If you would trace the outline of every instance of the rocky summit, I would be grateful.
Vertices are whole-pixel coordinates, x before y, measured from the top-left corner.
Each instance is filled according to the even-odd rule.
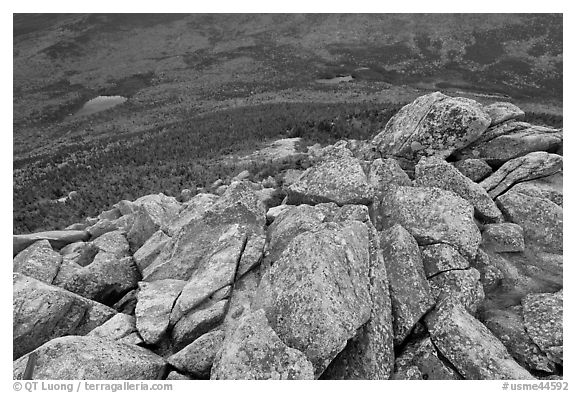
[[[562,130],[523,123],[524,111],[509,102],[495,102],[486,106],[470,99],[431,93],[403,107],[371,141],[345,141],[308,151],[310,166],[282,183],[269,178],[256,183],[246,170],[230,181],[217,181],[211,189],[187,188],[180,199],[160,194],[121,201],[97,217],[70,225],[71,229],[14,236],[13,283],[13,374],[15,379],[475,379],[561,379],[563,372],[563,251]]]

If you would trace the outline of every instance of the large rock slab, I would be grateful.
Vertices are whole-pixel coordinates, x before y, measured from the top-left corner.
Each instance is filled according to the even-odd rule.
[[[244,234],[238,225],[232,225],[230,229],[219,237],[218,242],[211,251],[211,255],[201,261],[202,263],[197,266],[175,303],[171,318],[173,321],[177,321],[184,315],[191,311],[218,290],[232,284],[234,281],[241,256],[245,248],[247,240]]]
[[[169,278],[187,280],[212,281],[207,291],[216,290],[232,282],[236,270],[246,272],[260,261],[263,242],[266,209],[247,182],[240,182],[230,185],[223,196],[207,207],[201,204],[200,211],[190,216],[188,222],[184,224],[150,265],[143,270],[144,281],[151,281]],[[247,248],[252,251],[243,257],[243,251],[249,242],[252,246]],[[217,264],[219,272],[213,276]],[[256,251],[259,247],[260,254]]]
[[[522,110],[515,105],[511,103],[507,102],[496,102],[489,105],[484,106],[484,110],[490,117],[492,126],[502,123],[509,120],[522,120],[526,114]]]
[[[522,227],[525,241],[536,245],[544,251],[558,254],[562,254],[563,248],[563,208],[547,199],[530,196],[511,190],[497,198],[498,205],[508,220]]]
[[[552,294],[548,293],[538,294],[530,294],[523,298],[522,301],[524,324],[529,336],[548,357],[556,363],[563,364],[563,290]]]
[[[236,279],[237,279],[243,276],[262,262],[266,248],[267,239],[265,233],[258,233],[247,237],[236,271]]]
[[[371,303],[369,293],[369,235],[367,226],[357,221],[347,221],[343,223],[324,223],[314,230],[296,236],[285,249],[281,256],[263,275],[255,299],[254,307],[264,309],[271,326],[284,343],[305,353],[308,359],[314,364],[316,377],[320,375],[337,354],[345,347],[346,343],[370,317]]]
[[[100,250],[98,247],[91,242],[76,242],[70,244],[66,246],[59,251],[62,256],[64,261],[63,263],[67,265],[71,263],[81,266],[86,266],[93,262],[94,259]]]
[[[422,262],[426,278],[429,278],[439,273],[457,269],[465,269],[469,267],[469,262],[463,257],[453,247],[446,244],[435,244],[427,246],[421,247],[421,252]]]
[[[81,335],[86,334],[112,317],[116,314],[114,310],[99,303],[87,299],[70,292],[29,277],[16,273],[13,277],[13,358],[17,358],[54,338],[66,335],[77,334]]]
[[[551,175],[562,170],[563,160],[561,155],[554,154],[538,151],[508,161],[490,176],[479,184],[486,189],[491,197],[495,198],[507,191],[512,186],[517,183]]]
[[[134,201],[132,205],[135,209],[133,214],[134,216],[134,221],[127,236],[132,252],[138,250],[145,242],[152,235],[164,225],[176,218],[183,206],[173,197],[169,197],[161,193],[160,194],[144,196]]]
[[[404,341],[420,318],[433,307],[435,303],[425,276],[420,253],[418,245],[409,232],[400,225],[395,226],[383,232],[380,241],[383,256],[389,278],[390,293],[393,319],[394,345],[399,345]]]
[[[175,302],[177,298],[186,284],[186,282],[182,280],[165,279],[152,282],[138,282],[139,289],[135,312],[137,329],[146,343],[153,344],[158,343],[167,331],[170,321],[170,316]]]
[[[222,322],[222,329],[225,333],[227,335],[231,334],[235,329],[243,315],[247,314],[254,310],[253,304],[255,303],[255,299],[260,281],[262,272],[264,269],[262,264],[260,267],[252,270],[237,280],[234,284],[234,290],[231,292],[227,306],[228,307],[225,318]]]
[[[531,374],[519,365],[510,355],[502,343],[479,321],[470,315],[460,303],[446,296],[425,319],[432,341],[438,350],[457,370],[465,379],[482,380],[514,379],[515,380],[534,379]]]
[[[509,191],[515,191],[529,196],[547,199],[551,201],[559,206],[563,207],[563,172],[560,171],[552,175],[536,179],[515,184]]]
[[[451,155],[455,151],[468,145],[478,138],[492,122],[489,116],[476,101],[460,97],[452,98],[439,92],[435,92],[418,98],[412,103],[407,105],[391,118],[382,132],[375,136],[372,142],[383,156],[396,156],[417,161],[419,157],[435,155],[445,158]]]
[[[415,185],[425,187],[436,187],[453,192],[471,203],[474,207],[476,214],[482,219],[489,222],[499,222],[503,220],[502,214],[484,188],[459,172],[455,167],[439,157],[425,157],[420,160],[415,168]]]
[[[82,296],[108,305],[112,305],[131,289],[135,288],[141,277],[138,269],[134,263],[132,257],[125,257],[121,258],[114,254],[104,251],[99,251],[92,263],[86,266],[81,266],[71,261],[65,259],[53,283],[58,286]]]
[[[51,284],[59,271],[62,260],[62,256],[57,252],[53,250],[48,240],[41,240],[34,243],[16,256],[13,260],[13,272],[21,273],[47,283]]]
[[[209,377],[212,365],[215,357],[222,348],[224,338],[224,334],[222,330],[214,330],[203,335],[181,350],[167,359],[168,363],[179,370],[197,377],[204,378]]]
[[[274,222],[269,227],[267,232],[268,242],[268,247],[266,259],[270,263],[275,262],[280,256],[286,247],[296,236],[300,234],[316,228],[325,220],[326,214],[320,209],[316,207],[308,205],[300,205],[298,206],[291,206],[276,218]]]
[[[368,204],[372,202],[373,191],[368,184],[368,180],[359,160],[353,157],[351,152],[345,148],[340,148],[328,155],[320,162],[306,170],[295,183],[291,184],[287,189],[287,204],[308,204],[313,205],[326,202],[333,202],[339,205],[350,204]]]
[[[321,379],[348,379],[371,380],[382,380],[389,379],[394,367],[393,329],[392,306],[390,296],[389,281],[383,256],[378,233],[372,225],[370,231],[371,248],[370,253],[370,295],[372,303],[372,309],[370,319],[348,343],[343,351],[339,353],[322,375]]]
[[[524,238],[524,233],[522,228],[520,225],[512,223],[501,223],[499,224],[491,224],[484,226],[482,233],[482,243],[484,247],[489,248],[496,252],[523,252],[525,247]]]
[[[546,152],[556,152],[563,142],[562,130],[539,126],[534,126],[528,123],[518,122],[508,122],[485,132],[480,138],[470,145],[456,154],[458,158],[462,159],[469,158],[476,158],[481,159],[492,165],[501,165],[507,161],[527,154],[533,152],[541,151]]]
[[[454,167],[464,175],[470,179],[475,182],[480,182],[493,173],[492,168],[484,160],[478,159],[464,159],[453,163]]]
[[[148,350],[135,345],[116,342],[95,337],[67,336],[52,340],[33,351],[37,358],[33,373],[33,379],[38,380],[138,380],[161,379],[165,372],[166,363],[164,359]],[[13,379],[21,379],[27,364],[29,356],[23,356],[13,363]]]
[[[529,370],[549,372],[554,372],[555,368],[554,363],[546,357],[545,353],[535,344],[529,336],[524,326],[524,322],[522,310],[522,306],[514,306],[504,309],[495,309],[485,310],[482,316],[482,321],[500,341],[504,344],[508,351],[520,365]]]
[[[171,238],[165,234],[162,230],[158,230],[134,253],[133,257],[136,264],[141,272],[143,272],[145,268],[149,266],[166,246],[167,246]]]
[[[68,244],[80,241],[86,241],[90,238],[90,234],[86,231],[82,230],[64,230],[60,231],[50,231],[18,235],[13,235],[13,254],[14,256],[32,244],[40,240],[48,240],[53,248],[60,249]]]
[[[419,245],[427,245],[439,243],[444,243],[452,246],[465,257],[469,259],[473,258],[481,240],[480,232],[474,222],[474,208],[470,203],[453,193],[438,188],[418,187],[399,187],[386,194],[380,203],[379,210],[380,216],[377,223],[377,228],[389,228],[396,224],[400,224],[415,238]]]
[[[224,299],[218,301],[211,305],[201,310],[191,312],[182,317],[174,326],[171,333],[173,346],[177,351],[192,343],[202,335],[217,327],[222,321],[226,315],[228,303],[228,299]]]
[[[212,263],[216,263],[224,269],[219,276],[223,277],[222,281],[228,282],[232,281],[246,238],[239,224],[222,224],[206,222],[203,218],[189,223],[174,237],[167,244],[160,253],[143,271],[143,279],[150,282],[155,280],[170,279],[188,280],[199,272],[200,276],[209,269]]]
[[[96,239],[101,236],[109,232],[116,231],[120,231],[123,233],[129,232],[134,222],[135,217],[132,213],[128,215],[122,216],[116,219],[110,219],[104,218],[100,219],[92,225],[86,228],[86,230],[90,235],[90,239]]]
[[[274,331],[269,325],[264,310],[259,310],[243,317],[233,334],[226,337],[222,346],[222,350],[215,359],[210,379],[254,379],[297,380],[306,379],[310,380],[314,378],[314,368],[310,362],[303,353],[284,344]]]
[[[413,379],[412,374],[420,375],[422,380],[459,380],[463,378],[446,362],[440,358],[437,351],[429,337],[424,337],[408,344],[396,360],[395,365],[395,372],[392,379],[400,380]],[[413,368],[415,368],[419,371],[415,374]]]
[[[488,249],[478,253],[483,258],[473,265],[481,272],[481,279],[484,285],[486,297],[483,308],[505,308],[520,304],[522,298],[530,293],[555,292],[563,287],[563,259],[561,255],[540,252],[529,246],[523,253],[496,253]]]
[[[136,325],[136,320],[133,316],[122,313],[119,313],[107,321],[105,323],[90,331],[87,336],[95,337],[110,340],[115,340],[119,342],[138,345],[144,343],[138,332]]]
[[[384,159],[379,158],[371,162],[368,177],[368,182],[374,189],[376,193],[381,193],[394,186],[411,186],[412,182],[407,174],[396,160],[392,158]]]
[[[452,297],[456,299],[472,314],[476,312],[479,306],[484,299],[485,295],[482,284],[480,280],[481,277],[479,271],[474,268],[470,268],[462,270],[452,270],[440,273],[429,279],[431,291],[435,299],[439,300],[446,296]]]
[[[100,250],[114,255],[121,258],[121,257],[130,256],[129,245],[124,233],[118,230],[115,231],[107,232],[91,242],[93,246],[94,246]]]
[[[211,207],[218,201],[220,197],[213,194],[201,193],[196,195],[191,199],[183,204],[184,207],[174,219],[164,225],[162,229],[167,235],[171,237],[175,235],[186,225],[192,221],[203,217],[207,210]]]

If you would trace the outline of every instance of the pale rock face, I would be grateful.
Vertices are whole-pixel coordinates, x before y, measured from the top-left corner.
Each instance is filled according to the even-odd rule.
[[[148,350],[138,346],[95,337],[67,336],[51,340],[34,351],[37,359],[33,374],[33,378],[37,380],[68,380],[72,379],[89,380],[136,380],[159,379],[164,375],[166,364],[165,360],[161,357]],[[21,379],[28,360],[28,356],[23,356],[14,362],[14,379]]]
[[[102,235],[96,239],[91,242],[91,244],[98,248],[101,251],[109,253],[119,257],[124,257],[129,255],[129,245],[123,231],[115,230]]]
[[[480,249],[478,255],[483,257],[478,258],[478,262],[474,262],[473,266],[481,272],[481,280],[484,286],[486,297],[482,308],[489,309],[496,308],[503,309],[520,304],[521,299],[528,294],[557,291],[563,287],[563,260],[562,255],[542,252],[528,243],[528,247],[525,252],[509,253],[497,253],[493,251]]]
[[[499,309],[492,309],[485,311],[482,317],[482,321],[491,331],[505,346],[510,354],[524,367],[529,370],[549,372],[554,372],[555,368],[554,363],[546,357],[545,353],[535,344],[528,334],[524,325],[524,319],[521,305],[507,308],[503,310]]]
[[[166,279],[152,282],[138,282],[139,289],[135,311],[136,321],[136,326],[140,334],[146,343],[153,344],[157,343],[164,336],[169,325],[171,312],[175,301],[186,284],[186,282],[181,280]]]
[[[190,200],[196,195],[197,191],[196,186],[192,185],[190,188],[182,189],[180,195],[180,199],[182,203],[188,202]]]
[[[134,222],[134,214],[130,214],[115,218],[117,219],[102,218],[92,225],[86,228],[86,230],[90,235],[90,239],[96,239],[105,234],[109,232],[116,231],[120,231],[123,233],[129,232]]]
[[[458,161],[453,164],[462,174],[470,179],[475,182],[480,182],[493,173],[492,168],[484,160],[471,158],[469,159],[465,159]]]
[[[430,287],[434,298],[438,301],[443,297],[447,296],[455,298],[465,307],[467,311],[474,315],[485,296],[482,284],[480,281],[480,272],[474,268],[469,268],[462,270],[452,270],[440,273],[429,279]]]
[[[375,189],[377,193],[385,191],[391,187],[396,186],[411,186],[412,182],[406,173],[401,167],[397,161],[392,158],[384,159],[379,158],[373,161],[372,162],[369,170],[368,179],[369,184]]]
[[[427,246],[421,247],[421,253],[424,270],[427,278],[429,278],[439,273],[457,269],[465,269],[469,267],[469,262],[463,257],[458,252],[454,247],[442,243],[438,244],[434,244]]]
[[[121,298],[125,293],[137,286],[137,283],[140,279],[140,273],[130,256],[121,257],[112,253],[100,250],[91,263],[86,266],[82,266],[78,265],[72,261],[64,260],[62,266],[53,282],[53,284],[87,298],[111,305]]]
[[[212,370],[211,379],[252,379],[267,380],[271,379],[296,380],[306,379],[310,380],[314,378],[314,370],[312,364],[303,353],[286,345],[282,341],[270,326],[263,310],[258,310],[243,317],[232,335],[226,337],[222,345],[222,349],[216,357]]]
[[[523,228],[520,225],[512,223],[503,223],[499,224],[490,224],[485,226],[482,233],[482,245],[496,252],[522,252],[525,248]]]
[[[525,241],[528,243],[534,244],[543,251],[559,254],[562,254],[563,248],[563,208],[547,199],[536,197],[526,195],[522,193],[511,190],[495,199],[508,220],[522,227]]]
[[[198,265],[188,280],[176,302],[173,309],[171,319],[177,321],[183,316],[200,304],[211,295],[220,289],[233,283],[241,256],[246,244],[246,239],[237,226],[232,226],[229,230],[221,235],[216,244],[216,248],[211,250],[212,255],[202,261],[203,263]]]
[[[16,256],[13,260],[13,272],[21,273],[30,277],[35,278],[48,284],[52,283],[58,272],[62,263],[62,256],[57,252],[53,250],[48,240],[41,240],[34,243]]]
[[[562,156],[557,155],[544,152],[533,152],[521,157],[510,160],[503,165],[495,172],[479,184],[486,189],[491,197],[495,198],[502,194],[512,187],[514,184],[547,176],[557,173],[562,169],[563,163]]]
[[[158,230],[134,253],[133,258],[141,273],[147,268],[168,244],[171,238],[162,231],[163,230]]]
[[[503,221],[502,214],[484,188],[463,175],[453,166],[441,158],[435,157],[425,157],[420,160],[415,168],[415,185],[425,187],[436,187],[453,192],[469,202],[473,205],[476,213],[481,219],[490,222],[499,222]]]
[[[164,279],[178,279],[187,281],[197,273],[203,275],[209,269],[212,263],[217,263],[226,269],[218,274],[225,277],[223,281],[230,281],[233,277],[246,238],[238,224],[210,224],[201,219],[189,223],[175,236],[170,240],[158,255],[143,271],[143,280],[148,282]]]
[[[437,92],[417,98],[414,102],[403,107],[387,124],[384,130],[375,137],[372,142],[383,156],[391,157],[395,156],[417,161],[419,157],[435,155],[445,158],[455,151],[468,145],[478,138],[487,129],[491,122],[491,118],[477,102],[464,98],[452,98],[441,93]]]
[[[339,205],[352,204],[370,204],[373,197],[373,189],[368,185],[368,180],[359,160],[353,157],[348,149],[340,148],[327,155],[320,162],[306,170],[297,180],[287,188],[288,204],[309,204],[313,205],[326,202],[333,202]]]
[[[254,308],[255,299],[262,272],[264,270],[262,265],[259,268],[253,269],[237,280],[234,284],[234,290],[231,291],[227,305],[228,308],[221,325],[223,331],[227,335],[234,331],[239,322],[243,316],[251,312]]]
[[[405,187],[401,186],[386,194],[379,204],[380,221],[376,223],[376,228],[388,228],[396,224],[401,224],[415,239],[422,246],[440,243],[444,243],[452,246],[467,259],[473,259],[481,240],[480,232],[474,221],[474,209],[471,204],[452,192],[431,187]]]
[[[272,328],[284,343],[303,352],[315,367],[315,375],[320,375],[337,354],[345,347],[346,343],[370,317],[371,303],[368,289],[369,253],[369,234],[366,225],[357,221],[348,221],[341,223],[324,223],[314,230],[303,233],[292,239],[279,258],[263,275],[255,299],[254,309],[263,308]]]
[[[219,198],[217,195],[204,193],[199,193],[183,204],[183,208],[178,215],[172,220],[168,222],[160,229],[170,237],[177,235],[180,230],[189,223],[194,220],[202,218],[203,216],[210,207],[214,205]]]
[[[198,377],[208,377],[215,357],[222,348],[224,338],[224,334],[222,330],[214,330],[201,336],[193,342],[178,352],[167,359],[168,363],[177,369]]]
[[[281,214],[285,211],[290,209],[292,207],[289,205],[278,205],[280,206],[276,206],[269,209],[268,210],[266,214],[267,223],[270,224]]]
[[[140,198],[132,203],[135,208],[134,215],[134,222],[130,230],[127,235],[131,250],[134,252],[140,248],[146,241],[151,236],[164,225],[173,220],[179,213],[183,206],[173,197],[166,196],[161,193],[156,195],[148,195]]]
[[[100,250],[99,248],[95,246],[92,242],[76,242],[68,245],[60,250],[60,253],[63,257],[63,263],[65,264],[74,263],[80,266],[86,266],[93,262],[94,259]]]
[[[214,291],[231,283],[237,271],[243,274],[258,264],[263,254],[265,218],[266,209],[255,193],[246,182],[236,182],[231,184],[223,196],[215,200],[210,198],[202,203],[199,194],[195,197],[198,203],[187,207],[184,211],[189,220],[171,228],[172,238],[150,265],[143,270],[144,281],[172,278],[202,283],[202,287],[191,285],[187,293],[196,292],[183,301],[191,304],[180,304],[184,313],[203,297],[210,295],[209,291]],[[188,211],[189,208],[198,209],[197,211]],[[177,232],[172,232],[179,228]]]
[[[54,279],[53,284],[82,296],[110,305],[115,302],[128,291],[136,287],[140,274],[130,255],[128,243],[123,232],[118,230],[105,233],[89,243],[81,243],[72,249],[72,245],[62,251],[65,255],[59,271]]]
[[[528,153],[541,151],[546,152],[556,152],[563,144],[563,130],[533,125],[528,123],[511,121],[490,128],[479,138],[475,142],[454,154],[460,159],[471,158],[481,159],[492,165],[500,165],[509,160],[528,154]]]
[[[524,380],[535,379],[531,374],[520,366],[510,355],[504,346],[482,323],[471,316],[459,302],[449,297],[445,297],[436,307],[433,312],[427,315],[425,320],[433,343],[440,352],[458,371],[464,378],[477,380],[520,379]]]
[[[329,365],[322,375],[322,379],[382,380],[390,378],[394,368],[393,326],[392,305],[390,295],[390,282],[380,244],[379,234],[373,226],[369,223],[370,243],[370,268],[369,272],[370,284],[369,289],[372,306],[371,316],[368,322],[361,328],[356,336],[349,340],[346,346]]]
[[[166,380],[190,380],[192,379],[186,376],[176,371],[171,371],[166,378]]]
[[[13,257],[21,251],[37,241],[42,240],[48,240],[53,248],[59,249],[71,243],[79,241],[85,241],[89,239],[90,235],[87,231],[81,230],[64,230],[60,231],[52,231],[40,232],[31,234],[13,235]]]
[[[223,299],[206,308],[196,311],[192,311],[185,315],[176,322],[172,330],[171,337],[174,348],[179,350],[194,342],[194,341],[220,324],[226,315],[228,303],[228,299]]]
[[[326,216],[320,209],[307,205],[301,205],[297,206],[292,206],[281,214],[268,228],[268,251],[267,260],[273,262],[277,260],[286,247],[296,236],[300,234],[316,228],[323,222]]]
[[[563,172],[560,171],[552,175],[515,184],[509,191],[514,191],[532,197],[547,199],[561,207],[563,206]]]
[[[113,309],[70,292],[15,272],[13,279],[13,330],[14,358],[19,357],[54,338],[66,335],[77,334],[86,334],[112,317],[117,313]]]
[[[405,228],[398,224],[383,232],[380,241],[383,256],[389,278],[394,334],[394,345],[399,345],[404,341],[414,326],[421,318],[427,312],[433,307],[435,303],[428,283],[425,276],[419,249],[415,240]]]
[[[529,336],[547,356],[551,360],[561,365],[563,364],[563,290],[554,293],[530,294],[522,299],[522,303],[524,320],[524,324]]]
[[[461,378],[455,370],[439,357],[438,353],[429,337],[425,337],[408,344],[404,350],[396,360],[395,365],[396,370],[393,379],[408,379],[415,373],[411,369],[415,367],[421,377],[417,379],[436,380],[460,380]]]
[[[233,182],[234,181],[240,181],[248,179],[250,176],[250,172],[247,170],[243,170],[230,180]]]
[[[119,313],[101,325],[89,332],[87,336],[89,336],[126,343],[138,345],[144,342],[138,333],[136,326],[136,320],[133,316],[122,313]]]
[[[511,103],[507,102],[495,102],[495,103],[488,105],[483,108],[485,112],[489,115],[492,120],[490,125],[493,126],[504,122],[510,120],[522,120],[526,114],[522,110],[515,105]]]

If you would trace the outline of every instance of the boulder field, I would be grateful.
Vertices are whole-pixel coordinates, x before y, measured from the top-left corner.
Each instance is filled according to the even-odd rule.
[[[524,111],[510,103],[499,102],[486,106],[472,100],[432,92],[403,107],[371,141],[345,140],[309,151],[310,165],[305,171],[288,171],[255,183],[245,170],[229,182],[221,181],[206,190],[186,189],[179,198],[158,194],[120,202],[98,216],[64,230],[14,236],[13,283],[13,375],[15,379],[373,379],[559,379],[563,372],[563,249],[562,130],[523,123]]]

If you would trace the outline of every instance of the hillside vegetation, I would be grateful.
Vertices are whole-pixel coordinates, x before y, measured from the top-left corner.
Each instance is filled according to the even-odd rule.
[[[248,152],[267,141],[286,136],[302,136],[305,143],[331,143],[341,138],[369,139],[401,105],[431,90],[470,97],[482,102],[511,101],[535,112],[528,121],[556,126],[562,119],[562,15],[497,14],[267,15],[185,15],[18,14],[14,15],[13,165],[14,231],[18,233],[61,227],[100,211],[122,198],[131,199],[156,191],[174,195],[192,184],[199,186],[236,174],[241,168],[225,156],[242,151]],[[129,101],[114,108],[88,116],[73,116],[85,102],[99,95],[123,95]],[[320,82],[341,75],[353,77],[350,82],[334,84]],[[52,202],[76,190],[79,197],[64,204]],[[267,167],[267,163],[255,163],[250,172],[256,174]]]

